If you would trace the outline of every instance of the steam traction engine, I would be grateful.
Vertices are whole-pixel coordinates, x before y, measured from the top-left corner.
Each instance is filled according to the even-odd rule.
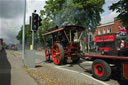
[[[82,32],[84,29],[83,27],[72,25],[68,26],[64,26],[59,28],[54,28],[50,30],[48,30],[48,32],[41,34],[44,36],[49,35],[49,37],[51,37],[46,39],[47,43],[47,46],[45,50],[45,57],[46,61],[50,61],[50,55],[52,55],[52,59],[54,63],[54,64],[61,65],[59,64],[70,63],[74,63],[80,60],[80,41],[79,41],[81,37],[82,33]]]

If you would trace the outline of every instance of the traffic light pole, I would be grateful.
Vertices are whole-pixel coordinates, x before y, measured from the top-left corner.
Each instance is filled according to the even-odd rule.
[[[32,51],[34,48],[34,30],[32,30],[32,23],[33,15],[30,20],[31,21],[31,25],[32,37]]]
[[[34,48],[34,31],[32,31],[32,51]]]

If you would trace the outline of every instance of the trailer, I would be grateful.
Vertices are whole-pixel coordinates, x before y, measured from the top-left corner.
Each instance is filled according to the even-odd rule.
[[[85,28],[80,26],[72,25],[69,26],[57,27],[53,29],[48,30],[48,32],[41,34],[44,36],[50,36],[48,41],[48,37],[46,38],[47,44],[47,46],[45,48],[45,57],[46,61],[50,61],[51,60],[50,56],[52,56],[52,61],[53,59],[54,64],[59,65],[61,65],[65,63],[75,63],[77,62],[82,58],[88,57],[89,60],[93,61],[92,68],[92,73],[94,77],[100,80],[106,80],[110,79],[112,72],[111,66],[115,66],[120,73],[119,76],[120,74],[122,78],[128,80],[128,57],[126,56],[119,56],[117,55],[113,56],[109,55],[93,54],[89,55],[85,54],[81,54],[80,47],[80,40],[83,33],[82,31],[86,29]],[[126,50],[128,51],[128,47]]]

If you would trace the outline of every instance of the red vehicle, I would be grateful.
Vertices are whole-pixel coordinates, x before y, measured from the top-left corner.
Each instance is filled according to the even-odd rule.
[[[45,57],[46,61],[50,61],[50,56],[52,56],[52,59],[54,63],[55,64],[59,65],[65,63],[65,62],[70,63],[74,62],[74,63],[80,60],[80,56],[79,58],[80,52],[80,42],[76,40],[79,40],[81,36],[81,32],[86,28],[80,27],[82,26],[71,25],[69,26],[65,26],[58,28],[57,27],[52,29],[48,30],[48,32],[42,34],[43,36],[47,36],[46,40],[47,42],[46,48],[45,51]],[[49,40],[48,38],[49,36]]]
[[[116,34],[114,33],[112,34],[99,35],[95,37],[95,46],[98,46],[98,50],[102,52],[102,53],[107,52],[110,50],[112,50],[116,49]]]
[[[108,54],[109,51],[110,53],[111,49],[113,51],[114,49],[114,51],[120,48],[120,44],[121,40],[118,40],[116,36],[116,33],[113,33],[109,34],[99,35],[95,37],[95,47],[98,47],[98,51],[102,53],[100,54]],[[125,42],[125,48],[128,48],[128,42]]]

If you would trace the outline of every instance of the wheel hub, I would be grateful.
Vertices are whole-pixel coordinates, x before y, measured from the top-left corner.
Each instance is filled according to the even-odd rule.
[[[97,67],[98,71],[101,73],[103,71],[101,67]]]
[[[94,68],[96,75],[101,76],[104,74],[104,69],[102,65],[100,64],[96,64]]]

